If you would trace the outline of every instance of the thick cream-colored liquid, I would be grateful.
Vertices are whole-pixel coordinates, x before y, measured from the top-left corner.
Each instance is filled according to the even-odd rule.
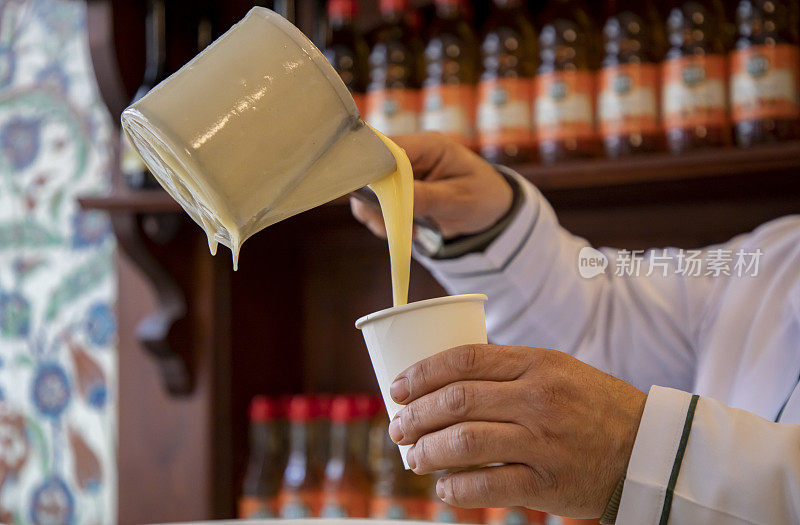
[[[413,227],[413,171],[405,151],[377,130],[373,130],[384,142],[391,151],[396,161],[396,171],[388,176],[369,185],[378,197],[386,228],[390,257],[393,298],[394,306],[406,304],[408,300],[408,295]]]

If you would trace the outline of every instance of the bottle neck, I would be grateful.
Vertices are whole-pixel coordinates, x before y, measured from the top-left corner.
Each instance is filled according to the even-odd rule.
[[[331,424],[330,443],[330,460],[345,460],[348,453],[349,429],[349,425],[345,423],[338,422]]]
[[[313,435],[312,428],[312,423],[293,421],[290,424],[289,439],[289,446],[290,454],[294,456],[299,455],[310,457],[312,449],[312,439]]]
[[[329,22],[331,29],[336,30],[346,29],[354,27],[354,18],[351,14],[337,13],[333,14],[329,15]]]
[[[386,24],[404,24],[404,17],[405,13],[401,10],[389,9],[385,9],[381,11],[382,20]]]
[[[145,25],[146,37],[146,43],[145,54],[146,58],[145,75],[145,83],[152,87],[166,76],[166,9],[164,0],[149,0],[148,5],[148,11]]]
[[[464,16],[464,10],[460,2],[452,1],[445,2],[438,2],[436,5],[436,12],[438,17],[440,18],[449,20],[458,18]]]
[[[521,0],[494,0],[494,3],[499,9],[506,10],[516,9],[521,7]]]
[[[279,445],[278,440],[278,432],[275,422],[253,422],[250,426],[249,438],[250,444],[251,456],[265,458],[277,454]]]

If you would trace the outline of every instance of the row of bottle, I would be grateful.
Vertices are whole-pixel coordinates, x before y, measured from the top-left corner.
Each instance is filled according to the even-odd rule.
[[[357,0],[328,0],[329,28],[325,53],[355,97],[365,121],[391,136],[426,130],[442,131],[495,162],[525,162],[539,157],[544,162],[606,154],[611,157],[667,149],[675,153],[702,147],[730,145],[734,139],[741,146],[800,138],[800,55],[798,51],[797,0],[741,0],[735,10],[733,31],[721,0],[671,0],[663,18],[650,0],[608,0],[602,34],[594,24],[583,0],[549,0],[539,19],[538,34],[521,0],[494,0],[492,13],[483,25],[480,40],[469,23],[470,4],[463,0],[435,0],[436,17],[424,45],[409,23],[408,0],[380,0],[382,23],[370,38],[371,44],[356,29]]]
[[[444,522],[505,524],[516,525],[558,523],[543,513],[521,508],[499,509],[461,509],[444,504],[435,494],[436,475],[420,476],[404,469],[398,449],[388,436],[388,423],[381,399],[370,396],[299,396],[278,400],[258,396],[252,400],[250,408],[250,442],[249,459],[243,482],[238,514],[240,518],[289,518],[336,517],[423,520]],[[597,523],[596,520],[566,520],[562,523]]]

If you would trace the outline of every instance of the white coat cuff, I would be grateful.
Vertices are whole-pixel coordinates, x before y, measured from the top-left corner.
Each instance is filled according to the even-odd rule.
[[[523,199],[522,203],[514,218],[506,228],[483,252],[471,253],[452,259],[434,260],[415,251],[415,258],[436,275],[463,277],[468,274],[502,270],[515,256],[530,237],[538,215],[540,199],[544,199],[533,185],[513,170],[501,166],[497,168],[516,180],[522,193]]]
[[[627,471],[616,525],[634,524],[639,525],[659,524],[664,512],[668,513],[671,500],[670,480],[677,477],[691,424],[692,394],[674,389],[653,386],[650,390],[638,431]],[[680,447],[683,438],[684,448]]]

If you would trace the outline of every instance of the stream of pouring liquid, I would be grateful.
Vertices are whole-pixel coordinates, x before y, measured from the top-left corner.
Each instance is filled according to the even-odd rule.
[[[413,232],[413,200],[414,182],[411,164],[404,150],[378,131],[373,129],[390,150],[396,160],[396,171],[368,186],[378,197],[386,228],[390,259],[393,300],[394,306],[407,304],[410,274],[411,252]]]

